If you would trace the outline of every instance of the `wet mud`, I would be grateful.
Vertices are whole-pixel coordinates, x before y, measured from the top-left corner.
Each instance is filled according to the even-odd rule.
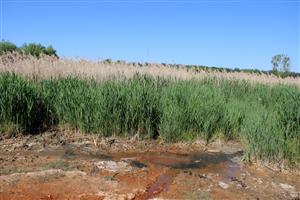
[[[133,141],[122,139],[104,139],[97,143],[92,136],[79,135],[75,136],[55,133],[49,133],[49,135],[0,140],[0,200],[13,199],[124,199],[295,199],[299,199],[300,185],[300,178],[299,174],[284,173],[271,170],[267,168],[246,164],[241,161],[243,153],[241,145],[237,143],[213,143],[209,145],[205,145],[200,142],[173,144],[164,144],[158,141]]]

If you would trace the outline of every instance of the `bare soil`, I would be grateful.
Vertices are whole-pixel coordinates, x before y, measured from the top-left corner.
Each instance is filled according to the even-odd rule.
[[[127,199],[255,199],[300,199],[300,175],[296,173],[284,173],[255,165],[246,164],[242,162],[242,146],[237,142],[231,142],[225,143],[217,141],[207,145],[203,142],[166,144],[159,140],[145,140],[113,138],[100,139],[91,135],[53,131],[41,135],[16,137],[0,140],[0,200],[12,199],[17,200],[49,200],[68,199],[72,200]]]

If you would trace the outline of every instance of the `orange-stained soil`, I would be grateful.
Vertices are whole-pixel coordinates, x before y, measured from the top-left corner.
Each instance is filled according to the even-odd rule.
[[[49,132],[41,135],[20,137],[0,140],[0,200],[12,199],[19,200],[49,200],[68,199],[72,200],[127,199],[254,199],[300,199],[300,175],[296,173],[284,173],[256,165],[244,164],[241,160],[243,154],[241,144],[234,142],[228,143],[216,142],[206,145],[200,141],[188,143],[165,144],[159,140],[145,141],[130,140],[115,138],[98,139],[94,136],[75,134],[69,134],[57,132]]]

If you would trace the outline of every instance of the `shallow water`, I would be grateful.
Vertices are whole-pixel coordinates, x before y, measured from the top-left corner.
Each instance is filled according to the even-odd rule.
[[[172,199],[176,198],[195,199],[266,199],[296,199],[300,189],[299,175],[287,175],[262,168],[257,168],[241,164],[240,160],[243,152],[236,150],[223,152],[221,151],[186,151],[186,153],[174,151],[146,151],[126,152],[122,151],[115,153],[111,153],[108,151],[101,151],[91,146],[80,146],[72,144],[58,146],[50,146],[34,152],[14,152],[17,156],[26,158],[11,162],[6,166],[0,166],[4,168],[21,167],[28,171],[38,171],[47,169],[53,167],[66,171],[71,170],[79,170],[87,173],[89,177],[83,180],[81,176],[76,176],[77,178],[69,180],[61,178],[45,178],[46,183],[37,185],[34,187],[50,187],[53,193],[61,195],[57,189],[57,184],[63,184],[66,180],[69,181],[65,188],[69,191],[73,189],[69,187],[77,188],[78,192],[91,188],[96,191],[98,190],[97,185],[108,184],[106,191],[110,194],[111,181],[116,185],[114,191],[119,190],[129,194],[137,188],[140,188],[139,192],[135,192],[134,199],[142,199],[161,198]],[[28,184],[21,184],[27,178],[21,175],[19,185],[15,183],[20,191],[32,191],[26,188]],[[36,193],[27,193],[32,196],[44,194],[37,190]],[[11,156],[2,152],[1,156],[5,159]],[[8,187],[4,190],[15,192],[13,188]],[[35,184],[37,180],[29,181],[30,184]],[[103,164],[99,167],[94,163]],[[114,167],[113,171],[108,167]],[[83,186],[77,185],[82,182]],[[101,186],[100,190],[105,190]]]

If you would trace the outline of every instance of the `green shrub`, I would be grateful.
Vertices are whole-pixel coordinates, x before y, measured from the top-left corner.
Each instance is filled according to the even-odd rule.
[[[56,52],[51,45],[46,48],[46,47],[40,44],[32,43],[27,44],[25,43],[21,48],[20,46],[20,51],[25,54],[27,55],[31,55],[39,58],[43,54],[51,56],[58,57],[56,53]]]
[[[18,50],[17,46],[14,44],[8,41],[6,41],[2,40],[1,42],[0,40],[0,55],[7,54],[5,53],[10,53]]]
[[[20,53],[23,53],[27,55],[31,55],[39,58],[40,56],[44,54],[44,55],[53,56],[58,58],[58,56],[55,49],[50,45],[47,47],[44,46],[40,44],[32,43],[26,44],[26,43],[20,47],[18,47],[14,44],[8,41],[5,41],[3,39],[0,43],[0,55],[7,54],[5,53],[10,53],[16,51]]]

